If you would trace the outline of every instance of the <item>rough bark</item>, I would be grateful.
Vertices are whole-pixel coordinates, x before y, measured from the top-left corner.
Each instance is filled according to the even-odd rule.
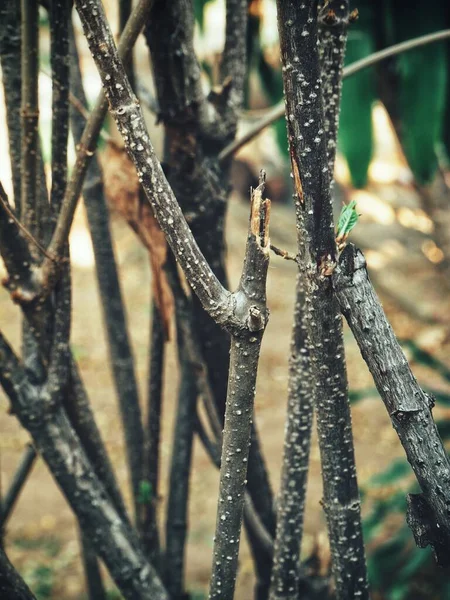
[[[1,369],[0,382],[9,396],[14,413],[31,435],[38,451],[48,465],[53,476],[61,489],[98,555],[102,558],[123,595],[130,600],[138,598],[144,600],[167,600],[167,595],[152,566],[147,562],[138,546],[137,541],[114,508],[107,493],[91,465],[59,402],[61,389],[51,369],[56,369],[60,360],[62,365],[68,362],[58,355],[59,349],[55,348],[55,354],[52,358],[47,385],[39,386],[32,384],[4,337],[0,336]]]
[[[449,567],[450,561],[450,527],[448,518],[450,507],[450,461],[441,440],[432,416],[433,399],[421,389],[412,373],[405,356],[386,317],[368,276],[364,255],[350,244],[342,253],[339,268],[333,278],[336,295],[344,315],[353,333],[383,401],[422,491],[420,495],[410,494],[408,498],[408,523],[413,532],[417,544],[421,547],[429,545],[433,547],[439,564]]]
[[[300,555],[308,471],[313,412],[313,384],[310,361],[310,353],[305,316],[305,284],[302,276],[297,275],[296,299],[289,365],[289,378],[287,420],[285,433],[280,491],[277,502],[277,527],[270,596],[271,600],[283,599],[297,600],[299,592],[299,582],[301,574]]]
[[[133,495],[135,517],[138,523],[140,508],[138,501],[140,485],[143,478],[143,463],[144,435],[133,356],[128,332],[127,323],[110,228],[101,170],[96,156],[93,156],[88,167],[83,187],[83,195],[94,252],[97,278],[103,313],[103,318],[107,336],[110,363],[121,414],[125,437],[128,465]],[[86,106],[86,98],[80,70],[78,55],[73,32],[71,38],[71,80],[74,93],[81,102]],[[85,124],[84,117],[77,111],[71,110],[71,122],[73,134],[76,140],[81,140]]]
[[[269,257],[269,241],[268,234],[270,203],[262,198],[264,187],[264,178],[252,194],[252,205],[248,238],[243,270],[239,286],[235,295],[246,316],[246,326],[232,334],[231,343],[230,366],[223,436],[216,530],[214,541],[212,574],[209,595],[209,599],[233,600],[238,561],[240,534],[245,496],[248,457],[251,440],[251,429],[257,370],[261,343],[268,316],[265,289]]]
[[[342,332],[342,323],[338,305],[334,296],[330,278],[336,263],[336,249],[330,189],[331,172],[329,172],[322,92],[322,81],[318,50],[318,21],[317,2],[313,0],[299,4],[290,0],[278,0],[278,16],[286,105],[286,114],[292,169],[295,191],[300,271],[306,282],[305,315],[311,347],[310,357],[314,382],[314,401],[317,418],[324,490],[323,504],[328,526],[337,598],[368,598],[366,571],[351,425],[351,418],[347,394],[347,381]]]

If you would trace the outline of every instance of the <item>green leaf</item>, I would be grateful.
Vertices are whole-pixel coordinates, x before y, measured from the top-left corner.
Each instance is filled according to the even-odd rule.
[[[151,483],[146,480],[140,482],[138,498],[137,499],[139,504],[148,504],[151,502],[153,495],[153,491]]]
[[[194,0],[194,15],[195,19],[199,25],[201,31],[203,32],[204,28],[204,11],[206,4],[207,4],[213,0]]]
[[[358,220],[359,216],[356,210],[356,201],[352,201],[347,205],[343,206],[338,222],[337,233],[336,237],[342,239],[348,236],[350,232],[355,226]]]

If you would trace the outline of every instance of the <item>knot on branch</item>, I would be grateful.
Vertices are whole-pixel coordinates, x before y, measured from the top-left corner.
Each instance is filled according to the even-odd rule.
[[[408,508],[407,509],[407,523],[413,533],[416,544],[421,548],[431,546],[434,550],[437,563],[443,567],[450,567],[450,545],[448,535],[448,531],[446,531],[437,523],[435,514],[422,494],[409,494],[407,497]]]

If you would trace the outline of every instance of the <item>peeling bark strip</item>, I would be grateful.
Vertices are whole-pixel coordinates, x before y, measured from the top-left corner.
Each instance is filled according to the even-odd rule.
[[[305,280],[305,319],[307,326],[322,467],[324,491],[324,506],[329,532],[337,599],[368,598],[366,570],[360,512],[360,504],[356,475],[342,331],[342,322],[338,304],[333,294],[330,277],[336,263],[336,248],[330,188],[330,172],[327,151],[327,137],[322,96],[323,88],[321,68],[318,52],[318,1],[277,0],[278,17],[286,107],[287,125],[291,159],[297,166],[302,184],[303,199],[296,193],[296,208],[300,274]]]
[[[244,505],[248,458],[251,441],[252,422],[257,370],[261,343],[268,316],[265,291],[270,249],[268,234],[270,205],[270,201],[261,199],[264,188],[264,179],[260,179],[260,184],[252,194],[252,204],[249,231],[242,275],[238,289],[235,294],[237,310],[243,315],[244,326],[238,331],[232,334],[230,364],[221,460],[218,506],[214,544],[212,574],[209,595],[210,600],[233,600],[238,562],[241,525]]]
[[[433,546],[439,565],[450,566],[450,461],[441,440],[432,416],[433,399],[420,388],[390,325],[369,279],[363,254],[351,244],[343,252],[338,269],[333,278],[336,294],[343,313],[353,333],[383,401],[422,491],[421,495],[408,495],[408,523],[413,532],[417,544],[421,547]]]

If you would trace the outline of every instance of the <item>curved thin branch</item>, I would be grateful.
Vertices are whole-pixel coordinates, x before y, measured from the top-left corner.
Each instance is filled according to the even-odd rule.
[[[441,31],[419,37],[397,44],[374,53],[371,55],[345,67],[343,70],[343,79],[349,77],[362,70],[388,58],[424,45],[430,44],[450,38],[450,30],[446,29]],[[219,155],[219,160],[224,161],[234,154],[254,138],[262,131],[280,118],[284,116],[285,112],[285,101],[283,99],[272,108],[268,110],[267,114],[255,123],[247,132],[224,148]]]

